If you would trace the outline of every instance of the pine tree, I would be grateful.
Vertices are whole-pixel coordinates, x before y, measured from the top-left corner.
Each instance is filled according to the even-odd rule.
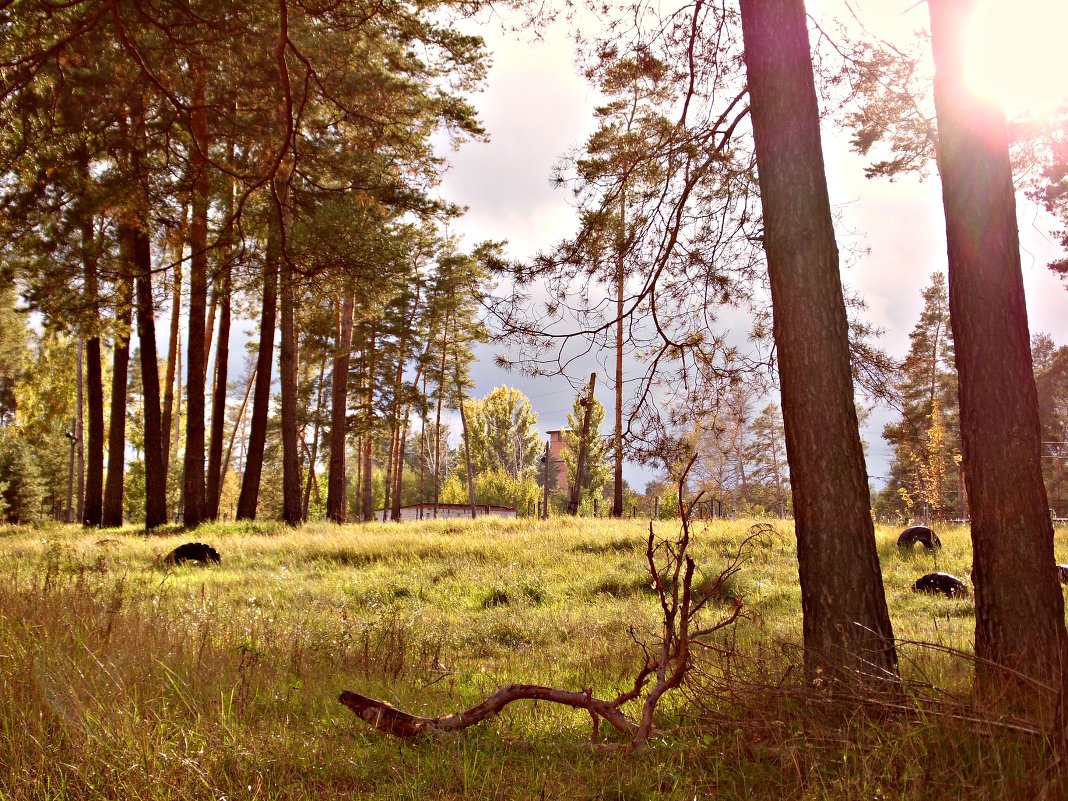
[[[901,419],[884,427],[883,435],[895,453],[890,468],[890,480],[883,494],[882,504],[903,513],[908,513],[900,499],[902,489],[925,516],[940,519],[946,516],[965,517],[965,499],[960,491],[959,452],[959,430],[957,404],[957,383],[947,294],[944,275],[936,272],[922,294],[923,306],[920,317],[909,336],[910,349],[901,366],[900,377],[895,387],[900,400]]]
[[[1000,710],[1028,709],[1064,723],[1068,644],[1063,598],[1054,573],[1053,531],[1041,469],[1039,411],[1030,348],[1012,174],[1004,113],[996,104],[975,94],[966,83],[964,66],[966,21],[972,0],[929,0],[938,135],[938,160],[946,222],[949,275],[949,298],[958,378],[963,463],[971,521],[976,622],[976,694]]]
[[[774,317],[774,332],[794,506],[802,603],[805,671],[808,681],[854,689],[884,685],[897,679],[897,659],[876,547],[867,478],[852,385],[848,326],[821,145],[819,116],[804,0],[743,0],[740,5],[752,122],[764,223],[763,244],[767,259]]]

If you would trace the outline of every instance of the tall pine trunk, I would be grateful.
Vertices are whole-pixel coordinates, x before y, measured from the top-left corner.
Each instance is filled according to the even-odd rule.
[[[316,466],[319,455],[319,445],[321,434],[321,422],[327,357],[325,351],[320,362],[320,367],[316,389],[316,400],[313,419],[312,434],[312,443],[308,452],[308,471],[302,503],[302,520],[308,520],[312,493],[314,489],[317,504],[321,503],[317,479]]]
[[[114,346],[111,391],[110,418],[108,436],[108,457],[107,474],[104,490],[101,524],[106,527],[117,527],[123,524],[123,505],[126,409],[129,355],[129,337],[132,314],[132,283],[129,275],[119,275],[116,280],[116,318],[118,329]]]
[[[137,321],[139,337],[143,395],[145,488],[146,494],[145,525],[148,530],[167,523],[166,496],[166,479],[163,453],[165,442],[160,403],[160,393],[154,312],[151,282],[151,253],[149,236],[141,227],[125,226],[120,231],[123,248],[127,251],[136,276]]]
[[[417,276],[411,312],[402,328],[397,354],[397,366],[393,381],[394,409],[391,424],[393,428],[389,466],[386,478],[386,496],[383,515],[385,518],[385,510],[389,508],[391,519],[399,520],[401,478],[404,465],[404,448],[407,412],[408,406],[403,402],[404,388],[404,372],[409,344],[409,336],[412,331],[419,310],[421,295],[421,285]],[[419,381],[420,366],[417,370],[415,381]]]
[[[260,334],[253,401],[244,469],[237,510],[237,519],[255,520],[267,432],[272,376],[280,251],[281,244],[278,235],[278,222],[272,222],[269,229],[266,257],[264,263]],[[273,219],[279,212],[273,207],[269,212]]]
[[[77,355],[76,394],[77,410],[75,420],[76,468],[76,503],[73,517],[68,517],[68,522],[81,521],[83,517],[85,473],[85,452],[84,445],[85,423],[84,419],[85,397],[84,342],[79,339]]]
[[[338,323],[332,371],[331,400],[330,450],[328,470],[327,506],[326,513],[328,519],[340,525],[346,521],[345,477],[346,467],[346,428],[347,392],[354,309],[354,298],[351,290],[345,289]]]
[[[929,0],[935,69],[935,102],[938,126],[938,159],[947,229],[950,318],[955,345],[964,475],[969,502],[974,561],[976,686],[979,696],[1001,710],[1023,709],[1050,714],[1063,702],[1062,673],[1068,666],[1068,638],[1065,631],[1063,601],[1054,570],[1054,541],[1040,461],[1040,427],[1021,268],[1014,191],[1004,116],[999,107],[974,95],[965,82],[963,32],[972,0]]]
[[[399,432],[398,441],[398,457],[395,472],[390,519],[397,522],[401,522],[401,512],[404,477],[405,453],[409,430],[409,423],[405,419]]]
[[[85,357],[86,411],[87,434],[85,487],[82,511],[82,520],[85,526],[99,526],[102,520],[103,479],[104,473],[104,411],[102,358],[101,341],[95,328],[86,340]],[[81,229],[84,281],[87,304],[94,317],[99,317],[99,286],[92,220],[86,220]]]
[[[621,194],[620,205],[620,230],[616,256],[616,313],[617,317],[615,335],[615,420],[613,444],[614,456],[613,500],[611,513],[613,517],[622,517],[624,512],[623,491],[623,403],[624,377],[624,295],[626,283],[625,263],[626,243],[626,194],[624,188]]]
[[[791,469],[803,618],[805,676],[813,685],[846,690],[886,685],[897,680],[897,660],[876,548],[866,472],[851,379],[847,321],[821,147],[820,124],[803,0],[741,0],[741,15],[757,165],[764,220],[764,247],[768,262],[788,459]]]
[[[188,204],[183,204],[180,218],[181,222],[178,233],[172,278],[172,294],[166,377],[163,398],[162,418],[165,435],[164,467],[165,473],[169,471],[171,451],[177,446],[177,436],[172,438],[172,433],[177,431],[173,421],[175,394],[175,385],[178,369],[180,342],[180,320],[182,308],[183,259],[187,225]]]
[[[374,442],[373,430],[374,416],[374,397],[375,375],[377,364],[375,348],[377,340],[377,319],[372,324],[368,342],[366,346],[367,358],[366,380],[364,390],[365,426],[362,445],[361,498],[361,518],[365,523],[374,519],[372,487],[373,483],[372,459]]]
[[[281,424],[280,428],[283,462],[283,521],[294,527],[302,522],[301,485],[297,406],[299,402],[298,391],[298,357],[295,315],[295,276],[284,259],[281,265],[280,320],[281,338],[280,346]]]
[[[186,434],[184,465],[184,526],[194,528],[206,519],[205,477],[205,423],[206,347],[205,332],[208,280],[208,222],[210,186],[207,157],[209,138],[204,80],[204,65],[197,59],[191,66],[194,73],[195,87],[190,115],[193,140],[191,159],[193,184],[191,205],[190,244],[190,292],[188,312]]]
[[[211,431],[208,456],[208,468],[206,494],[207,516],[213,520],[218,519],[221,493],[224,479],[224,469],[222,464],[226,409],[230,334],[232,307],[232,264],[230,260],[232,251],[228,237],[224,253],[226,261],[219,276],[220,316],[216,349],[214,386],[212,400]]]
[[[449,316],[446,312],[443,327],[441,345],[442,352],[440,370],[438,378],[438,387],[434,433],[435,438],[434,447],[434,473],[433,477],[434,487],[434,517],[437,517],[440,500],[440,494],[442,474],[441,453],[441,422],[443,403],[445,391],[448,344],[448,336]]]
[[[464,395],[460,376],[459,367],[457,364],[456,378],[457,400],[461,422],[464,450],[467,488],[471,520],[476,518],[474,481],[470,449],[470,440],[466,414],[464,407]]]

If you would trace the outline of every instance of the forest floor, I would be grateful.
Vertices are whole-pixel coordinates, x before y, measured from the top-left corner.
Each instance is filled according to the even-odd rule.
[[[895,528],[877,527],[886,591],[909,692],[903,704],[828,711],[799,689],[801,608],[791,522],[772,521],[777,533],[749,544],[740,568],[707,614],[714,619],[740,598],[746,616],[721,634],[720,648],[699,654],[686,687],[662,701],[652,743],[637,752],[612,747],[618,736],[604,725],[594,745],[588,714],[539,702],[520,702],[466,732],[406,741],[372,730],[336,701],[345,689],[382,699],[413,713],[439,716],[473,705],[506,683],[536,683],[612,697],[629,686],[645,658],[638,644],[655,642],[661,621],[645,560],[647,521],[455,521],[339,527],[224,524],[144,536],[134,529],[91,531],[76,527],[0,528],[0,801],[31,799],[576,799],[714,799],[1068,798],[1065,771],[1042,733],[977,716],[970,700],[970,646],[974,623],[972,599],[916,595],[910,585],[934,569],[966,578],[971,558],[966,528],[939,529],[941,552],[898,553]],[[694,554],[705,577],[717,575],[755,520],[694,524]],[[221,565],[167,567],[160,557],[188,540],[208,542],[222,554]],[[1056,543],[1058,562],[1068,562],[1068,530],[1060,527]],[[657,533],[673,536],[678,524],[663,522]]]

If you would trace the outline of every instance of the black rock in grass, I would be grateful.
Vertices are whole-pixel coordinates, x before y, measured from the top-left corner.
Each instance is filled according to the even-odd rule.
[[[937,572],[923,576],[917,580],[913,586],[913,591],[934,594],[943,594],[948,597],[969,595],[967,588],[961,580],[946,573]]]
[[[164,558],[164,562],[169,565],[178,565],[188,562],[196,562],[202,564],[212,563],[217,564],[221,563],[221,558],[217,550],[207,544],[196,542],[192,542],[178,546]]]
[[[897,545],[902,548],[907,548],[911,549],[917,543],[922,544],[925,548],[930,549],[941,548],[941,543],[936,533],[930,528],[926,526],[912,526],[901,532],[897,541]]]

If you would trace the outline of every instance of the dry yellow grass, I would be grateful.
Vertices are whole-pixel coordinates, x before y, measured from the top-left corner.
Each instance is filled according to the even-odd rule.
[[[523,680],[611,694],[626,685],[641,655],[632,638],[654,638],[658,621],[643,558],[647,523],[562,520],[544,524],[519,520],[304,528],[220,526],[147,538],[132,531],[101,533],[71,527],[0,529],[0,799],[177,798],[521,798],[616,799],[933,797],[978,784],[981,797],[1000,798],[1056,786],[1042,739],[921,713],[832,717],[799,701],[788,683],[771,692],[795,661],[800,633],[799,591],[789,524],[776,523],[782,534],[752,548],[732,589],[753,613],[734,633],[732,659],[708,659],[698,673],[721,681],[725,664],[738,679],[730,688],[700,682],[689,690],[697,708],[678,696],[664,705],[660,738],[637,756],[588,749],[589,718],[538,704],[517,705],[489,724],[460,736],[404,745],[366,729],[334,700],[343,687],[371,694],[422,714],[441,714],[474,702],[504,683]],[[915,578],[934,569],[964,575],[971,561],[966,530],[946,530],[941,553],[902,556],[894,545],[897,529],[878,532],[888,598],[897,636],[967,651],[973,623],[971,601],[920,597],[908,590]],[[903,647],[902,672],[954,696],[968,696],[969,665],[936,649]],[[697,561],[714,575],[753,520],[695,525]],[[224,556],[219,567],[167,569],[157,558],[191,538],[212,543]],[[1068,562],[1068,538],[1060,530],[1057,555]]]

